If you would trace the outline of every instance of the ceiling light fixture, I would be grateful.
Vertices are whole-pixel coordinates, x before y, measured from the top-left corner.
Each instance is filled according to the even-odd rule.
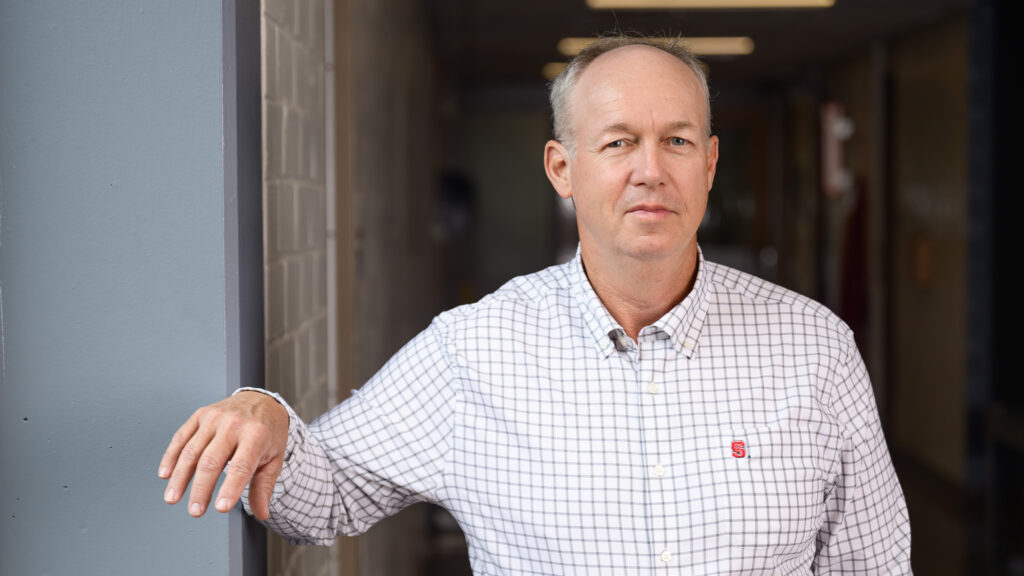
[[[698,56],[731,56],[751,54],[754,50],[754,41],[748,37],[682,37],[678,39],[688,48]],[[568,37],[560,40],[557,45],[558,52],[567,57],[573,57],[596,39],[594,38]],[[671,42],[677,40],[674,38],[646,38],[654,42]]]
[[[589,8],[597,10],[615,9],[628,10],[663,10],[686,9],[771,9],[794,8],[827,8],[834,5],[835,0],[585,0]]]
[[[542,68],[542,74],[545,79],[549,81],[553,81],[563,69],[567,66],[567,62],[551,62],[545,64]]]

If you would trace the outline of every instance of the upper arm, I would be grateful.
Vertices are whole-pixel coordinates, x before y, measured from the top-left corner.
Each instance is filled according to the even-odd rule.
[[[297,543],[329,544],[339,532],[351,535],[367,530],[377,521],[418,500],[438,500],[444,488],[443,475],[454,422],[456,373],[441,331],[434,324],[402,348],[363,388],[307,426],[288,407],[290,418],[289,438],[285,464],[274,490],[267,527]]]
[[[343,490],[373,497],[358,499],[361,516],[369,523],[420,500],[437,501],[443,497],[445,467],[451,446],[451,436],[454,427],[457,371],[443,331],[435,323],[411,341],[390,359],[378,373],[349,399],[312,423],[310,428],[332,461]]]
[[[815,561],[817,574],[844,574],[865,573],[910,574],[910,528],[904,497],[893,467],[882,429],[872,387],[861,357],[851,339],[846,357],[841,360],[836,369],[832,404],[842,430],[843,442],[839,473],[832,491],[826,499],[826,520],[818,536],[818,554]]]

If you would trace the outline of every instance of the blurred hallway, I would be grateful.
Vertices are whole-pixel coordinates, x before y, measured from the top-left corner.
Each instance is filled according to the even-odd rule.
[[[1010,357],[1007,331],[1019,305],[1009,300],[994,262],[1008,248],[1006,134],[1009,94],[1005,3],[960,0],[842,1],[826,9],[775,10],[599,11],[578,2],[553,4],[539,0],[502,5],[461,0],[336,0],[310,4],[263,0],[264,131],[268,285],[268,386],[280,390],[311,418],[364,382],[387,358],[442,310],[480,298],[514,277],[571,257],[576,245],[574,215],[551,190],[539,159],[550,125],[544,69],[565,60],[559,40],[617,30],[647,34],[747,37],[752,53],[705,56],[712,85],[714,130],[722,139],[719,172],[699,236],[706,257],[756,274],[824,302],[853,328],[870,374],[911,513],[915,566],[919,574],[1024,574],[1024,530],[1020,527],[1021,395],[998,370]],[[466,568],[464,543],[452,519],[438,509],[417,505],[328,553],[271,542],[272,573],[450,574]],[[315,290],[320,281],[327,285],[326,308],[293,303],[303,290]],[[323,44],[325,60],[299,65]],[[315,232],[322,213],[329,214],[325,231]],[[296,137],[311,142],[292,155]],[[323,22],[326,39],[314,39]]]
[[[713,94],[714,131],[723,141],[719,174],[699,237],[707,257],[757,274],[826,303],[853,328],[868,366],[911,512],[915,568],[919,574],[1024,574],[1024,541],[1020,524],[1020,393],[994,376],[1009,350],[1001,317],[1020,307],[1001,296],[995,263],[1005,222],[1005,136],[1000,118],[1005,110],[1005,3],[957,1],[843,2],[823,10],[632,12],[592,11],[581,3],[522,2],[507,6],[461,0],[361,2],[334,2],[338,124],[339,224],[340,259],[355,276],[338,276],[339,295],[349,300],[359,358],[339,373],[340,389],[352,388],[439,310],[478,299],[515,275],[533,271],[571,255],[576,243],[572,209],[560,204],[544,176],[539,154],[550,132],[543,66],[560,60],[558,40],[614,30],[690,36],[747,36],[756,48],[747,56],[706,56]],[[466,567],[462,539],[444,512],[414,507],[361,538],[361,573],[453,574]],[[368,326],[400,327],[366,334]],[[338,356],[357,357],[342,344]]]

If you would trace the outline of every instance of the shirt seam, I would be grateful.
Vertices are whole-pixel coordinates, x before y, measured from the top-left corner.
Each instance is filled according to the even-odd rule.
[[[453,328],[448,324],[438,319],[438,340],[448,368],[451,372],[452,399],[452,424],[448,432],[447,448],[441,459],[441,468],[438,473],[442,483],[436,500],[440,502],[448,499],[451,485],[450,479],[457,427],[461,425],[462,417],[461,412],[464,404],[462,386],[462,364],[457,362],[458,356],[454,351],[454,344],[451,332]]]

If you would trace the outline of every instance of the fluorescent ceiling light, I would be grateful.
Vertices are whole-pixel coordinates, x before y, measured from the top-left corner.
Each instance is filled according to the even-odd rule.
[[[751,54],[754,50],[754,41],[748,37],[683,37],[678,40],[696,54],[700,56],[745,55]],[[559,41],[557,47],[560,53],[567,57],[574,56],[591,43],[595,41],[595,38],[568,37]],[[677,40],[673,38],[648,38],[647,40],[658,42],[671,42]]]
[[[568,65],[564,62],[551,62],[546,64],[542,68],[542,75],[546,80],[551,81]]]
[[[827,8],[834,5],[835,0],[586,0],[588,5],[591,9],[660,10],[685,9],[748,9],[807,8]]]

